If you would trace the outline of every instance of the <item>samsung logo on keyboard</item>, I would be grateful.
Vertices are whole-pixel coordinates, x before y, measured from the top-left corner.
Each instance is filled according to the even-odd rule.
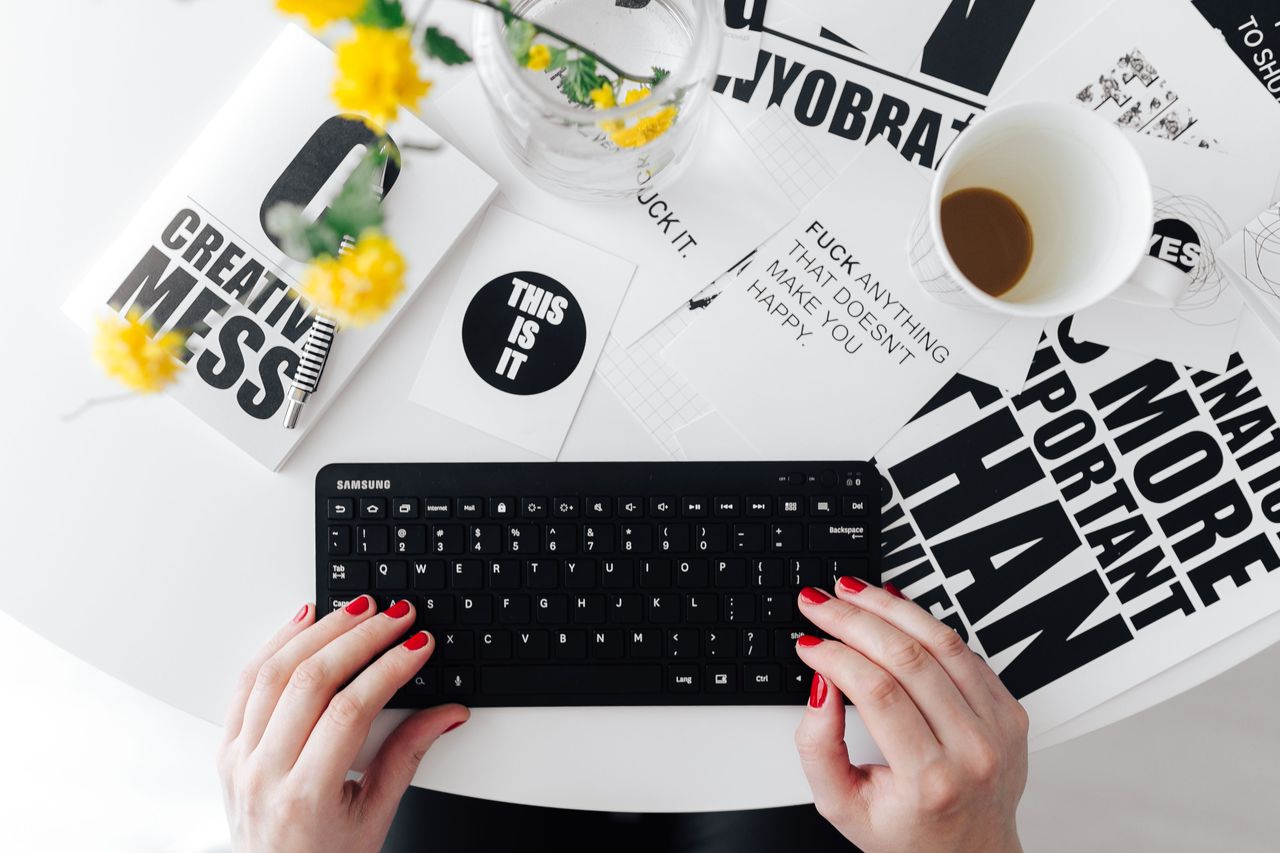
[[[390,479],[375,480],[369,480],[337,480],[336,486],[337,490],[357,490],[388,489],[392,488]]]

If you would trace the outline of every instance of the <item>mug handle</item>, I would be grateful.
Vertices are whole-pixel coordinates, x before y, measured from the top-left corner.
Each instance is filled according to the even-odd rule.
[[[1171,264],[1145,254],[1131,277],[1112,294],[1112,298],[1128,303],[1153,307],[1172,308],[1182,299],[1191,281],[1192,276]]]

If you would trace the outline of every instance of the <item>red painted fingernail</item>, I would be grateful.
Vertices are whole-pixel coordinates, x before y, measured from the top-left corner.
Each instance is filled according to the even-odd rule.
[[[464,724],[467,720],[459,720],[449,726],[445,729],[443,733],[447,733],[452,731],[458,728]]]
[[[397,619],[406,616],[409,612],[410,606],[407,600],[401,599],[392,603],[388,609],[384,611],[385,615],[393,619]]]
[[[822,590],[810,587],[804,587],[800,593],[801,597],[807,602],[811,604],[819,604],[823,603],[831,598],[829,594]]]
[[[822,639],[811,635],[802,635],[796,640],[797,644],[803,647],[813,647],[823,643]]]
[[[814,709],[820,709],[825,701],[828,690],[827,683],[821,674],[815,673],[811,684],[811,688],[809,700],[809,706]]]
[[[345,608],[347,613],[353,615],[359,615],[365,612],[369,608],[370,600],[367,595],[362,595],[349,603]]]
[[[883,585],[883,589],[899,599],[906,599],[906,597],[897,586],[890,582],[885,582]]]
[[[403,644],[405,648],[411,651],[416,651],[421,649],[426,646],[429,640],[429,635],[424,631],[419,631],[410,637]]]
[[[292,622],[296,623],[300,622],[307,616],[309,605],[304,604],[293,618]]]
[[[838,584],[847,591],[855,594],[860,592],[867,588],[868,584],[860,579],[852,576],[846,576],[839,579]]]

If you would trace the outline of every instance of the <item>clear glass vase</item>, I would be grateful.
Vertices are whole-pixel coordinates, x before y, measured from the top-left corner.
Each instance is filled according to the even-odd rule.
[[[649,77],[657,67],[670,72],[644,99],[608,109],[573,104],[560,89],[563,71],[535,71],[519,66],[505,43],[506,29],[500,13],[476,10],[474,40],[477,66],[506,151],[536,183],[562,196],[592,200],[623,198],[646,186],[660,186],[674,179],[689,161],[705,126],[721,42],[721,4],[716,0],[514,0],[513,11],[582,44],[623,71],[637,77]],[[624,79],[618,102],[643,85]],[[617,84],[618,76],[603,66],[598,70]],[[559,46],[555,39],[541,35],[535,41]]]

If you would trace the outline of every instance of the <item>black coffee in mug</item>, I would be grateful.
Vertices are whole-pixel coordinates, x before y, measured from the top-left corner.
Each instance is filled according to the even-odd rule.
[[[947,195],[941,201],[940,220],[942,235],[949,253],[962,274],[977,287],[992,296],[998,297],[1008,292],[1020,281],[1030,265],[1034,244],[1032,228],[1024,212],[1011,198],[993,189],[974,187],[957,190]]]

